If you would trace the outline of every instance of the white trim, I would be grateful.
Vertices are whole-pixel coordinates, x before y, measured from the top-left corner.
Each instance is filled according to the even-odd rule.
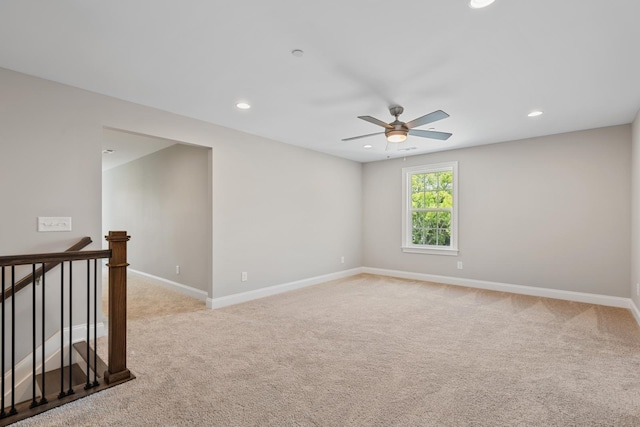
[[[635,303],[633,299],[629,299],[630,301],[630,305],[629,309],[630,309],[638,324],[640,325],[640,309]]]
[[[352,269],[278,285],[217,298],[206,298],[206,307],[212,309],[216,309],[294,290],[334,280],[348,277],[364,273],[377,275],[432,282],[525,295],[573,301],[629,309],[640,326],[640,310],[631,298],[618,297],[596,294],[568,291],[511,284],[421,273],[365,267]]]
[[[30,353],[15,365],[16,380],[15,384],[16,396],[15,402],[20,402],[29,399],[32,384],[31,377],[33,368],[32,363],[32,357],[33,353]],[[48,370],[59,368],[60,364],[60,345],[62,340],[66,350],[69,340],[69,327],[63,329],[62,336],[60,331],[56,332],[55,334],[45,341],[45,367],[51,367]],[[87,336],[87,324],[82,325],[77,325],[72,328],[72,344],[85,341]],[[39,375],[42,365],[42,345],[36,349],[36,371]],[[106,335],[106,328],[103,322],[97,323],[97,337],[102,337]],[[12,371],[9,369],[5,375],[5,384],[11,384]],[[9,400],[11,396],[11,389],[9,385],[5,394],[5,401]],[[89,334],[93,339],[93,325],[89,326]],[[65,351],[65,356],[69,353]]]
[[[370,274],[431,282],[497,291],[541,297],[559,299],[615,307],[631,309],[632,302],[630,298],[617,297],[604,295],[552,289],[478,280],[411,272],[364,267],[362,272]]]
[[[215,156],[213,147],[212,146],[208,152],[208,170],[210,178],[210,192],[211,200],[210,198],[211,218],[211,237],[210,235],[211,253],[210,274],[209,295],[215,295],[215,273],[216,273],[214,260],[216,255],[215,234],[216,230],[215,225],[218,217],[213,213],[214,211],[216,198],[215,193],[215,181],[214,177],[217,173],[214,169],[214,162]],[[206,304],[207,308],[211,308],[209,302],[210,298],[206,297]]]
[[[355,269],[346,270],[338,272],[287,283],[254,290],[217,298],[207,298],[207,307],[214,309],[220,308],[261,298],[278,294],[293,290],[315,285],[329,281],[349,277],[363,273],[363,268],[353,268]]]
[[[206,301],[208,297],[208,293],[204,291],[176,282],[146,273],[131,268],[127,268],[128,272],[136,275],[141,276],[158,284],[172,289],[183,294],[202,301]]]
[[[459,250],[455,249],[445,248],[427,247],[409,246],[407,247],[403,246],[401,250],[405,253],[415,253],[437,255],[452,256],[456,256],[459,254]]]
[[[458,161],[452,161],[437,164],[425,165],[403,168],[402,173],[402,240],[401,251],[407,253],[413,253],[437,255],[458,256],[458,180]],[[451,213],[451,245],[447,247],[420,245],[414,245],[412,242],[411,221],[410,217],[411,213],[411,199],[410,195],[411,185],[411,175],[418,173],[422,173],[445,172],[450,170],[453,174],[453,205]]]

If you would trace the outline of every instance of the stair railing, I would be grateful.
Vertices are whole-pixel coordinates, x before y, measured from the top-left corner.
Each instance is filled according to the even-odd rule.
[[[125,231],[110,231],[106,239],[109,243],[109,250],[71,251],[43,254],[8,256],[0,257],[2,288],[0,363],[2,367],[0,414],[0,425],[6,425],[80,398],[92,393],[134,378],[126,366],[126,292],[127,242],[130,238]],[[21,265],[31,265],[30,283],[35,283],[39,277],[42,281],[41,289],[40,326],[37,321],[37,290],[35,285],[31,287],[32,359],[32,394],[29,400],[16,403],[16,292],[15,267]],[[73,323],[73,295],[81,284],[74,284],[73,266],[86,260],[86,291],[87,295],[86,320],[86,349],[81,350],[86,356],[86,384],[74,385],[73,354],[74,350]],[[46,393],[45,318],[46,296],[53,292],[60,292],[60,393]],[[97,357],[97,316],[98,300],[97,277],[100,259],[108,259],[109,279],[108,362],[105,372],[98,372],[98,367],[105,365]],[[60,264],[60,289],[46,289],[47,271]],[[11,334],[10,353],[11,385],[5,384],[7,343],[6,335],[10,328]],[[41,333],[41,351],[40,370],[37,366],[37,339],[38,325]],[[10,405],[5,402],[6,386],[10,386]],[[65,316],[68,322],[68,337],[66,346],[64,330]],[[40,393],[37,392],[36,380],[40,371]],[[65,283],[68,290],[67,307],[65,307]],[[89,347],[93,328],[93,350]],[[65,387],[65,373],[69,380]],[[10,323],[6,324],[9,311]],[[7,299],[11,296],[9,308]],[[65,372],[65,358],[68,362]],[[6,284],[8,275],[10,284]]]
[[[34,281],[34,276],[33,273],[27,275],[14,284],[16,285],[4,290],[2,301],[4,301],[14,295],[14,288],[16,293],[25,288]],[[68,248],[65,252],[79,251],[92,243],[92,239],[89,237],[83,237],[80,241]],[[60,262],[50,262],[39,268],[35,271],[35,279],[36,281],[40,279],[44,273],[46,273],[57,266]]]

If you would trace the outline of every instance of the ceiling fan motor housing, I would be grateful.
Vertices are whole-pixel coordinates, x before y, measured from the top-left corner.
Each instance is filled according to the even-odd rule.
[[[404,110],[402,106],[393,105],[395,106],[389,106],[389,110],[392,116],[395,116],[397,121],[397,117],[402,114]]]

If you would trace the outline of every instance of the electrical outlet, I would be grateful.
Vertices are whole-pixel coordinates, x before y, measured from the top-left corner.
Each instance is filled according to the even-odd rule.
[[[180,266],[178,265],[177,264],[175,268],[175,272],[178,276],[180,273]]]
[[[241,280],[242,282],[246,282],[248,280],[248,276],[247,272],[242,272],[241,275]]]
[[[457,264],[457,269],[462,270],[463,268],[463,263],[462,261],[458,261]]]
[[[345,262],[345,258],[343,255],[341,258],[341,263],[344,264]]]

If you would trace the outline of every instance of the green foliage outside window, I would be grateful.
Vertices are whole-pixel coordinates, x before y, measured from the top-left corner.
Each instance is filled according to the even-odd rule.
[[[453,203],[453,173],[448,171],[410,175],[412,188],[411,194],[412,240],[413,244],[420,245],[451,246],[451,219]]]

